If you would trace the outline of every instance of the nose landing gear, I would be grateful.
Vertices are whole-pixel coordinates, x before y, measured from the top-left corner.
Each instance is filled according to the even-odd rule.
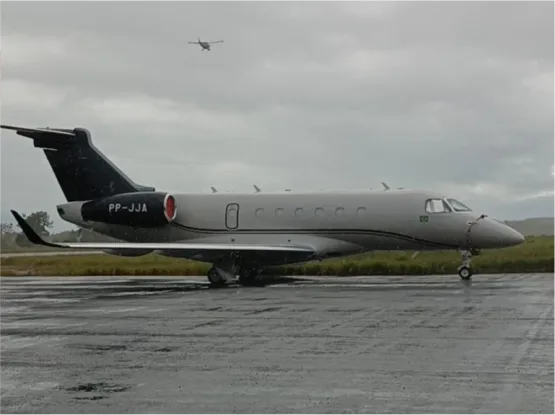
[[[469,280],[472,276],[473,274],[471,266],[471,261],[472,253],[470,250],[466,250],[461,253],[462,261],[462,265],[458,267],[458,273],[461,279],[464,280]]]
[[[479,250],[472,248],[466,249],[461,252],[462,264],[458,268],[458,274],[462,280],[468,280],[472,278],[473,272],[471,265],[471,259],[473,255],[479,255]],[[467,222],[468,226],[466,233],[466,245],[470,248],[472,245],[471,232],[473,227],[478,224],[479,221],[487,217],[487,215],[483,214],[476,219],[477,220]]]

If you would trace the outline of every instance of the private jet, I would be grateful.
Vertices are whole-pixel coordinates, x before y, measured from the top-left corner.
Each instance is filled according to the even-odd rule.
[[[208,50],[206,51],[210,51],[211,49],[211,45],[213,44],[222,43],[225,41],[221,40],[208,42],[206,41],[201,41],[199,37],[198,40],[195,42],[187,42],[190,44],[197,44],[201,46],[201,51]]]
[[[122,242],[51,242],[38,235],[16,210],[11,211],[28,239],[35,244],[59,248],[101,250],[109,254],[135,257],[151,253],[203,262],[211,265],[207,277],[212,286],[224,286],[230,283],[251,284],[258,281],[263,270],[272,266],[293,264],[382,250],[425,251],[456,250],[461,252],[462,263],[457,272],[462,280],[472,278],[471,258],[482,250],[508,247],[524,243],[524,237],[514,229],[484,214],[478,215],[455,197],[428,190],[389,189],[385,191],[262,192],[252,193],[171,193],[135,183],[94,146],[89,130],[82,128],[62,129],[21,127],[2,125],[3,129],[13,130],[18,135],[32,139],[35,147],[42,149],[67,201],[56,206],[59,216],[67,222],[117,239]]]

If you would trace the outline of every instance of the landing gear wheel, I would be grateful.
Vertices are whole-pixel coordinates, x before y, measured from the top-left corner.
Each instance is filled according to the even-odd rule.
[[[227,285],[225,278],[221,275],[215,267],[212,267],[209,271],[207,275],[209,281],[212,287],[222,287]]]
[[[259,276],[260,272],[256,269],[245,269],[240,272],[239,276],[238,283],[244,286],[251,286],[260,285],[261,282]]]
[[[461,266],[458,271],[459,275],[462,280],[469,280],[472,276],[472,271],[470,267],[466,266]]]
[[[470,250],[465,250],[461,252],[462,262],[461,266],[458,269],[458,273],[461,279],[464,280],[469,280],[472,276],[471,259],[472,255],[472,251]]]

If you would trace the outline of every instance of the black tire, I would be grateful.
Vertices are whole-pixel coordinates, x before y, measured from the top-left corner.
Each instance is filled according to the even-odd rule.
[[[255,269],[245,269],[240,272],[240,273],[238,281],[239,284],[245,286],[257,286],[261,285],[260,273]]]
[[[471,279],[472,275],[473,275],[471,267],[463,266],[459,269],[458,273],[461,279],[463,280],[467,280]]]
[[[215,268],[211,268],[208,273],[207,277],[210,283],[211,287],[217,288],[219,287],[223,287],[227,285],[225,279],[222,278],[219,274]]]

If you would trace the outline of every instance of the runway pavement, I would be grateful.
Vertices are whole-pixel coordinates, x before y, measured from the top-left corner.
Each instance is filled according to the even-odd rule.
[[[464,283],[456,276],[317,278],[263,287],[208,289],[203,278],[81,278],[1,277],[1,413],[171,413],[282,413],[286,412],[319,413],[387,412],[402,413],[553,413],[553,308],[554,274],[475,275],[473,282]]]

